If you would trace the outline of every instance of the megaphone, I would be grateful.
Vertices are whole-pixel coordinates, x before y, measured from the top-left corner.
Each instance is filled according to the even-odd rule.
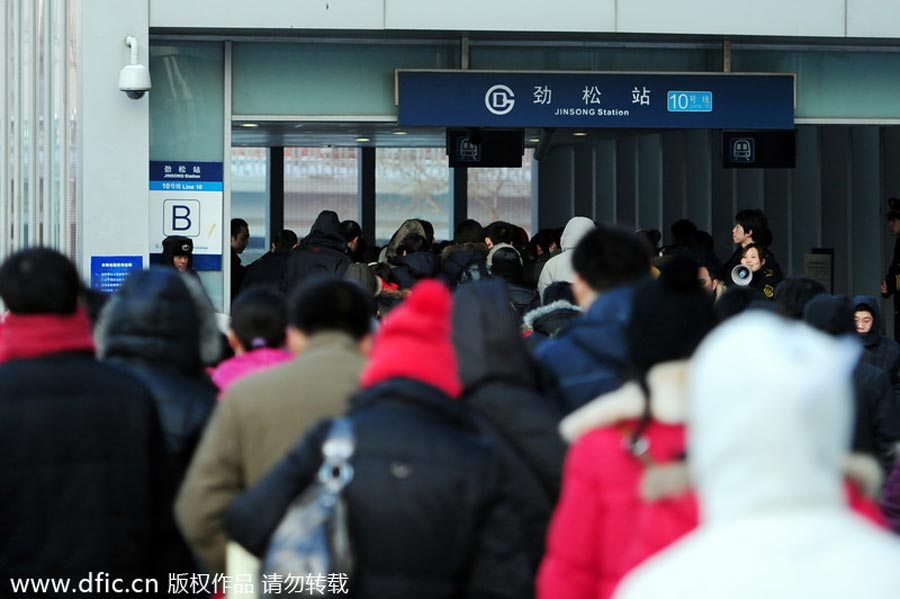
[[[731,270],[731,278],[733,283],[739,286],[748,286],[751,282],[753,277],[753,273],[747,265],[739,264]]]

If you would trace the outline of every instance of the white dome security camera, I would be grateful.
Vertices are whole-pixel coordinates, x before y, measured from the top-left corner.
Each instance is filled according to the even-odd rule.
[[[138,49],[137,40],[132,36],[127,36],[125,43],[131,50],[131,64],[127,65],[120,71],[118,87],[122,91],[126,93],[129,98],[134,99],[140,99],[145,93],[151,89],[151,81],[148,69],[142,64],[138,63]]]

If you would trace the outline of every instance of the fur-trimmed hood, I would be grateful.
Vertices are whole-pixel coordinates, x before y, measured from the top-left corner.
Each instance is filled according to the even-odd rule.
[[[536,321],[557,311],[569,311],[581,314],[581,309],[576,305],[564,300],[558,300],[536,309],[530,311],[524,315],[523,320],[524,325],[527,330],[535,330],[535,325]]]
[[[595,428],[614,424],[620,421],[640,418],[644,414],[645,404],[645,396],[639,384],[631,380],[616,390],[599,397],[588,403],[564,418],[560,424],[560,433],[567,442],[572,443],[584,434]],[[647,383],[650,394],[650,411],[655,420],[668,424],[679,424],[685,422],[687,414],[687,385],[688,361],[682,360],[658,364],[647,373]]]

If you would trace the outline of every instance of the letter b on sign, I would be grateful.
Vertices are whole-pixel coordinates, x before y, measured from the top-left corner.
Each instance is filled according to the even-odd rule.
[[[200,202],[196,200],[165,200],[163,206],[163,232],[165,236],[174,235],[179,235],[191,237],[197,237],[200,233]]]

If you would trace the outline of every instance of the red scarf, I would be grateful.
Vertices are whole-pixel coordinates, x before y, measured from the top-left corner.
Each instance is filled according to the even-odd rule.
[[[91,324],[85,311],[80,308],[70,316],[41,314],[36,315],[8,313],[0,326],[0,362],[22,358],[33,358],[50,354],[73,351],[85,351],[94,352]]]

